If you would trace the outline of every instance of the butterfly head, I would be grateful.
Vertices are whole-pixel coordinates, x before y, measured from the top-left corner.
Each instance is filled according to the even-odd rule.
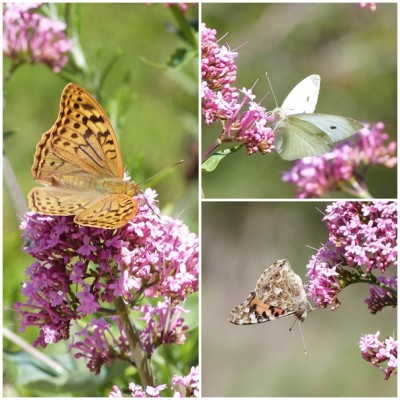
[[[139,186],[134,182],[130,181],[126,181],[125,184],[126,185],[125,189],[125,193],[130,196],[134,196],[138,194],[138,193],[142,193],[142,192]]]

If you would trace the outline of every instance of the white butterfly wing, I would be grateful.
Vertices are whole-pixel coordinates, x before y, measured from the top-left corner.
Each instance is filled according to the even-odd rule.
[[[332,142],[326,134],[317,127],[307,122],[297,118],[288,118],[279,125],[275,135],[275,140],[274,144],[277,151],[284,160],[294,160],[310,156],[316,156],[328,152],[332,144]]]
[[[355,120],[339,116],[322,114],[299,114],[289,116],[282,120],[278,127],[275,137],[275,145],[276,149],[282,158],[286,160],[294,160],[310,156],[317,156],[325,153],[329,151],[333,143],[348,138],[358,131],[363,128],[363,124]]]
[[[290,116],[289,119],[295,117],[302,120],[307,122],[317,127],[325,133],[331,139],[333,143],[347,138],[351,136],[363,128],[363,124],[353,119],[348,118],[340,116],[323,114],[313,113],[315,114],[303,114]]]
[[[284,114],[288,115],[306,113],[313,113],[315,109],[318,99],[320,84],[320,76],[315,74],[307,77],[295,86],[286,98],[283,103],[280,109]]]

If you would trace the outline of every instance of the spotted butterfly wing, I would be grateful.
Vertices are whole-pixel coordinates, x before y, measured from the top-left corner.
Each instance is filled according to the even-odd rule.
[[[255,290],[251,293],[243,303],[233,309],[228,316],[228,321],[234,324],[241,325],[255,324],[269,321],[293,315],[302,321],[306,318],[307,314],[306,308],[307,304],[306,294],[300,277],[293,271],[288,261],[284,259],[278,260],[264,271],[257,283]]]

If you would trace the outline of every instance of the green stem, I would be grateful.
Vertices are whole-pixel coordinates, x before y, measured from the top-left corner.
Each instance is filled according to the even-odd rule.
[[[197,41],[193,31],[190,25],[187,20],[184,16],[179,9],[178,5],[174,5],[170,7],[170,9],[179,27],[183,34],[186,39],[194,49],[197,49]]]
[[[346,287],[356,283],[365,283],[377,286],[389,292],[395,296],[397,299],[397,291],[394,289],[389,287],[378,281],[376,277],[372,275],[371,274],[371,278],[369,279],[365,277],[361,278],[361,277],[356,280],[351,281],[347,281],[346,286]]]
[[[12,206],[16,215],[22,217],[29,209],[27,205],[26,197],[23,194],[18,181],[15,175],[12,167],[7,156],[5,154],[3,157],[3,172],[4,186],[10,197]]]
[[[356,197],[364,199],[374,198],[373,197],[364,186],[360,184],[355,178],[352,178],[347,182],[350,186],[343,185],[341,188],[344,192]]]
[[[24,63],[20,60],[16,61],[13,61],[13,62],[10,68],[7,72],[4,77],[3,84],[3,93],[7,92],[6,91],[6,87],[11,78],[15,72],[15,71]]]
[[[132,354],[131,357],[132,358],[131,362],[134,363],[139,374],[144,389],[148,386],[156,387],[155,377],[151,367],[149,359],[147,354],[143,348],[139,335],[136,329],[128,308],[122,297],[114,297],[113,301],[114,303],[126,336],[128,340],[129,346]]]

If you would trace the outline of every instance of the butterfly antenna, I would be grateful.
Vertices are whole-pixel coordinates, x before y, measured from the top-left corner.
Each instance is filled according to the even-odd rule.
[[[152,180],[158,176],[159,176],[175,166],[184,162],[184,160],[180,160],[165,168],[156,174],[142,182],[140,185],[142,185],[147,182]],[[144,200],[149,207],[156,216],[160,219],[161,219],[160,215],[158,214],[150,204],[147,199],[144,193],[141,189],[139,189],[139,193],[142,195]]]
[[[276,97],[273,90],[269,77],[267,72],[266,71],[266,76],[270,87],[271,89],[271,90],[276,106],[277,109],[279,107],[277,101]]]
[[[305,342],[301,326],[301,321],[299,321],[299,327],[300,331],[303,344],[304,349],[304,353],[306,356],[307,352],[306,346]]]
[[[305,246],[313,250],[317,251],[320,250],[316,248],[309,245],[307,245]]]
[[[228,32],[226,32],[221,38],[217,40],[217,43],[223,39],[228,35]]]
[[[155,210],[151,205],[147,199],[144,192],[140,189],[138,189],[139,193],[143,196],[142,197],[148,206],[156,216],[160,219],[161,219],[161,217]]]
[[[140,183],[140,185],[144,185],[143,184],[152,180],[168,171],[170,169],[184,162],[184,160],[180,160],[165,168],[151,177],[145,180],[144,182]]]

